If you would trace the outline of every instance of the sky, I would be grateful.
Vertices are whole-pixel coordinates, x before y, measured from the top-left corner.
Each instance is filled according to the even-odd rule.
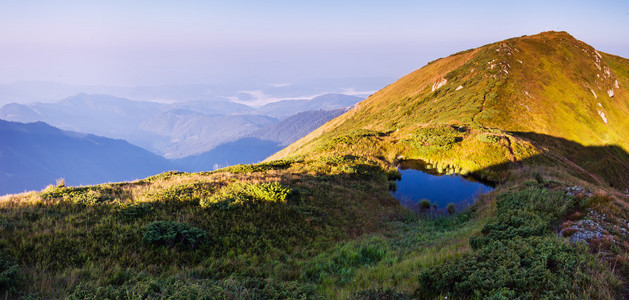
[[[89,1],[58,1],[0,0],[0,83],[36,80],[82,85],[112,85],[123,86],[201,84],[232,84],[240,82],[263,82],[277,85],[290,84],[295,81],[328,78],[385,77],[398,78],[437,58],[504,39],[551,30],[565,31],[604,52],[629,58],[629,1],[374,1],[287,1],[197,1],[191,0],[169,1]]]

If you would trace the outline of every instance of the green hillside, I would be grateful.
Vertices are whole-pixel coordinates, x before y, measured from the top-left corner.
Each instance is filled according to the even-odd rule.
[[[503,41],[440,59],[398,80],[260,164],[235,166],[211,172],[191,173],[169,172],[137,181],[81,187],[51,186],[42,191],[0,197],[0,295],[7,298],[138,299],[440,299],[615,299],[629,296],[629,200],[625,190],[629,187],[629,141],[624,134],[629,131],[629,60],[599,52],[565,33],[550,32]],[[395,165],[403,159],[423,159],[439,171],[481,177],[497,184],[493,191],[480,196],[470,208],[450,214],[414,212],[402,207],[389,191],[400,175]]]
[[[629,84],[629,60],[600,52],[564,32],[546,32],[536,35],[511,39],[462,52],[434,61],[379,91],[361,103],[357,107],[269,158],[270,160],[301,154],[330,153],[324,145],[342,137],[355,135],[356,131],[365,129],[377,132],[384,148],[372,155],[385,157],[390,161],[397,155],[434,161],[470,172],[483,171],[500,164],[534,158],[547,151],[546,147],[553,146],[553,154],[559,154],[580,165],[589,173],[586,179],[603,176],[608,183],[620,189],[629,188],[628,161],[618,158],[618,153],[629,151],[629,94],[626,88]],[[575,153],[571,141],[586,147],[618,147],[599,153]],[[455,142],[430,141],[432,135],[448,136],[452,139],[461,138]],[[567,143],[549,143],[541,136],[547,136]],[[600,159],[596,164],[587,163],[595,158]],[[461,125],[466,132],[455,131]],[[487,136],[496,142],[486,143]]]

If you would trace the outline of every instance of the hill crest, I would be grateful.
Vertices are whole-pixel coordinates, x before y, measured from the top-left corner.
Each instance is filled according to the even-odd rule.
[[[356,105],[354,109],[332,121],[275,155],[271,159],[283,157],[306,145],[316,137],[332,130],[343,131],[359,128],[383,131],[403,131],[407,133],[419,127],[437,123],[446,124],[474,124],[483,127],[512,131],[535,132],[568,139],[586,145],[616,144],[629,151],[629,142],[623,134],[629,131],[629,98],[625,87],[629,85],[629,60],[598,51],[565,32],[544,32],[537,35],[509,39],[458,53],[429,63],[425,66],[403,77]]]

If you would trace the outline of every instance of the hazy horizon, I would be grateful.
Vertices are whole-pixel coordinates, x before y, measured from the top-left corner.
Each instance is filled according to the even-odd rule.
[[[229,85],[252,82],[263,82],[267,84],[286,84],[319,78],[378,77],[398,78],[438,58],[463,50],[508,38],[551,30],[566,31],[602,51],[629,58],[629,40],[623,38],[629,25],[629,3],[622,1],[531,1],[523,3],[445,1],[438,4],[419,1],[397,1],[382,3],[376,1],[296,3],[289,1],[233,1],[227,2],[179,1],[175,3],[160,1],[109,1],[105,3],[80,1],[5,1],[0,11],[2,46],[0,50],[0,62],[6,71],[0,74],[0,83],[12,83],[18,81],[45,81],[76,85],[147,86],[198,84]]]

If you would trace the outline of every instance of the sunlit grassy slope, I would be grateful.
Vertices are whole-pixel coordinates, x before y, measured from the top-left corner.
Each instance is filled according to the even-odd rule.
[[[533,36],[511,39],[439,59],[389,85],[345,113],[260,164],[234,166],[211,172],[191,173],[169,172],[137,181],[81,187],[51,186],[41,191],[0,197],[0,298],[145,299],[445,299],[615,299],[629,296],[629,202],[625,193],[629,180],[629,117],[629,60],[599,52],[565,33],[548,32]],[[450,215],[431,208],[417,213],[401,207],[389,192],[400,175],[395,168],[400,159],[422,158],[440,172],[465,174],[494,181],[496,189],[478,198],[473,206]],[[585,242],[571,243],[569,239],[579,234]]]
[[[390,158],[401,155],[432,160],[468,171],[477,171],[510,161],[518,161],[541,154],[549,146],[524,133],[535,133],[558,138],[584,146],[615,146],[624,151],[629,151],[629,94],[626,88],[629,84],[629,60],[601,52],[563,32],[547,32],[536,35],[515,38],[458,53],[432,62],[375,93],[351,110],[274,155],[269,160],[297,155],[325,155],[330,149],[326,146],[344,136],[356,136],[357,130],[369,129],[380,135],[382,150],[376,153],[374,147],[365,147],[365,151]],[[589,165],[585,169],[596,177],[618,166],[626,169],[627,163],[605,155],[601,166]],[[594,157],[581,157],[567,145],[554,145],[554,152],[565,156],[578,164]],[[620,178],[608,178],[611,184],[621,188],[628,188],[629,172],[624,172]],[[451,141],[429,139],[432,135],[450,136]],[[430,146],[440,148],[430,152]],[[616,163],[604,163],[610,159]]]

